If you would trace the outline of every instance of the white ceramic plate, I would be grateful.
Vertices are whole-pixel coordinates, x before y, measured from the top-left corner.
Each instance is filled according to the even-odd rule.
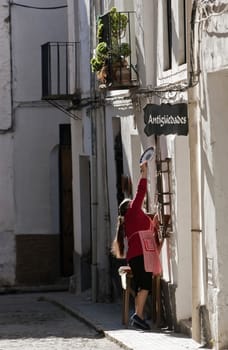
[[[155,149],[152,145],[151,147],[147,148],[143,153],[140,158],[140,164],[146,161],[148,162],[148,161],[152,160],[153,157],[155,153]]]

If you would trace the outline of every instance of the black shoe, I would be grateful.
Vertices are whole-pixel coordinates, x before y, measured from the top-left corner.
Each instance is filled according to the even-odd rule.
[[[143,330],[150,330],[150,326],[136,314],[133,314],[130,319],[131,321],[131,325],[137,327],[135,328],[139,328]]]

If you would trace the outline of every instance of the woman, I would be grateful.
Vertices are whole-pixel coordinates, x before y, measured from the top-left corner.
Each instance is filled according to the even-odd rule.
[[[136,232],[143,230],[149,230],[151,227],[152,221],[148,215],[142,210],[142,205],[147,189],[147,162],[145,162],[140,165],[141,176],[138,185],[136,194],[133,200],[125,199],[119,206],[119,213],[116,237],[113,243],[112,250],[113,254],[118,258],[124,258],[124,237],[126,237],[128,242],[127,259],[132,271],[135,284],[135,291],[136,295],[135,300],[135,312],[131,318],[131,324],[145,330],[151,329],[144,319],[144,308],[147,298],[149,292],[152,288],[152,273],[146,272],[144,267],[143,252],[139,236]]]

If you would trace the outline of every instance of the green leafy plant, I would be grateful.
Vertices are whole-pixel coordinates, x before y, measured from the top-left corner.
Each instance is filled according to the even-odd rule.
[[[100,42],[97,46],[95,52],[95,54],[90,61],[90,62],[92,69],[93,72],[96,72],[101,70],[102,66],[104,66],[106,60],[108,56],[108,50],[107,43],[103,42]]]
[[[127,57],[131,54],[131,52],[130,47],[128,43],[121,43],[119,49],[119,53],[121,57],[125,59]]]
[[[116,7],[112,7],[109,14],[111,22],[111,35],[113,39],[120,38],[124,35],[125,35],[126,28],[128,23],[128,18],[126,14],[117,12],[117,11]]]
[[[102,36],[104,27],[104,25],[101,18],[99,18],[97,24],[97,37],[100,42],[102,40]]]

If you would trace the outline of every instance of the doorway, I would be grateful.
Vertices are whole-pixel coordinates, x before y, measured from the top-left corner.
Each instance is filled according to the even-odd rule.
[[[71,141],[71,133],[70,124],[61,124],[59,130],[60,137],[59,158],[59,163],[60,205],[60,255],[61,259],[60,263],[62,276],[67,277],[73,275],[73,251],[74,247],[73,230],[73,211],[72,188],[72,164]]]

